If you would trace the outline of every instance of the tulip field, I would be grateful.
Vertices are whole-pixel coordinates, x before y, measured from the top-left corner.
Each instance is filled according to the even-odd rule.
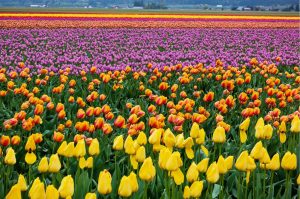
[[[143,199],[150,198],[175,199],[188,198],[291,199],[300,198],[300,31],[300,16],[279,15],[204,14],[118,13],[0,12],[0,198],[13,199],[29,198],[34,199],[69,199],[124,198]]]

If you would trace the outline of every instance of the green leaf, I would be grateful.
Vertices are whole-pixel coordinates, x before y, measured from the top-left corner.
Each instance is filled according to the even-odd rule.
[[[219,184],[214,184],[214,186],[212,194],[212,198],[216,198],[220,193],[222,186],[218,185]]]

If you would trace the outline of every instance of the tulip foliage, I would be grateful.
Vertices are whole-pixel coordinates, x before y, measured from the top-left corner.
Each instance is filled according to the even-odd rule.
[[[100,72],[99,68],[93,66],[75,73],[71,67],[63,67],[51,72],[42,67],[31,68],[22,62],[17,63],[16,70],[0,67],[0,198],[14,199],[25,198],[70,198],[81,199],[130,197],[135,198],[208,198],[299,198],[300,190],[299,163],[300,157],[300,66],[285,66],[280,63],[281,57],[276,57],[274,63],[260,62],[254,58],[244,65],[226,66],[218,59],[213,67],[202,64],[187,66],[180,64],[158,68],[149,63],[140,70],[128,66],[121,69]]]

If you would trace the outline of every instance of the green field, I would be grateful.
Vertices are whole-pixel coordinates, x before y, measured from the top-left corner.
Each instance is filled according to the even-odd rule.
[[[6,7],[1,7],[0,12],[55,12],[65,12],[88,13],[134,13],[138,14],[142,13],[153,14],[215,14],[227,14],[242,15],[271,16],[299,16],[299,12],[283,12],[261,11],[221,11],[203,10],[192,9],[190,10],[186,9],[178,10],[154,10],[138,9],[140,10],[132,9],[113,9],[95,8],[91,8],[87,9],[83,8],[30,8],[28,7],[24,8]]]

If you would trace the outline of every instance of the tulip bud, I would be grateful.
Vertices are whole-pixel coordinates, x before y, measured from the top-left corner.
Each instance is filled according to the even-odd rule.
[[[129,134],[125,141],[124,145],[125,153],[130,154],[130,155],[135,154],[134,143],[132,138]]]
[[[133,193],[138,191],[139,186],[138,183],[136,174],[133,172],[132,171],[128,177],[130,182],[131,188]]]
[[[14,150],[10,147],[9,147],[6,152],[6,155],[4,159],[5,164],[10,165],[14,165],[16,163],[16,159]]]
[[[296,154],[292,153],[288,151],[289,152],[286,152],[281,161],[281,167],[285,170],[295,170],[297,167],[297,158]]]
[[[85,142],[82,138],[81,140],[79,140],[74,149],[74,156],[78,158],[81,157],[85,156],[86,154],[86,149]]]
[[[208,168],[206,172],[206,178],[208,182],[212,183],[216,183],[219,179],[219,172],[218,167],[216,162],[213,162]]]
[[[204,173],[207,171],[209,160],[209,158],[206,158],[202,160],[197,164],[197,168],[199,172]]]
[[[31,152],[27,152],[25,156],[25,162],[30,165],[35,163],[36,159],[37,159],[35,154],[34,153],[30,151]]]
[[[52,185],[48,185],[46,189],[46,199],[59,199],[59,193],[57,189]]]
[[[116,137],[115,138],[113,144],[113,149],[115,150],[119,150],[117,151],[122,150],[123,150],[123,141],[124,143],[123,139],[123,135],[121,135]]]
[[[184,176],[181,170],[180,169],[179,167],[177,170],[171,172],[171,176],[173,177],[174,181],[176,184],[177,185],[181,185],[184,181]]]
[[[85,197],[85,199],[97,199],[97,195],[94,193],[87,193]]]
[[[62,179],[60,187],[59,187],[58,191],[60,195],[60,197],[65,198],[70,196],[72,197],[74,193],[74,183],[73,179],[71,175],[69,175],[67,176]]]
[[[136,154],[135,156],[137,161],[139,162],[143,162],[144,161],[146,157],[146,153],[145,148],[144,146],[141,146],[137,149]]]
[[[192,182],[196,181],[198,178],[199,172],[197,168],[197,166],[193,161],[192,163],[187,171],[186,175],[187,181],[191,183]]]
[[[290,129],[292,133],[300,133],[300,120],[298,116],[299,115],[295,115],[291,123],[291,128]]]
[[[89,147],[89,153],[91,156],[98,155],[100,152],[100,148],[99,143],[97,138],[94,138],[91,143]]]
[[[21,173],[18,178],[18,182],[17,183],[19,186],[21,191],[26,191],[27,189],[27,184],[25,179],[23,175]]]
[[[111,183],[112,179],[111,175],[108,170],[103,170],[105,171],[101,171],[99,175],[98,182],[98,192],[101,194],[105,195],[111,193],[112,189]]]
[[[219,126],[218,126],[213,133],[212,141],[215,143],[224,143],[226,141],[226,137],[225,130],[223,127]]]
[[[138,136],[137,139],[137,141],[139,145],[143,145],[147,144],[147,138],[146,134],[142,131],[141,131]]]
[[[195,198],[199,198],[201,196],[203,188],[203,181],[196,181],[191,185],[190,190],[190,196]]]
[[[190,188],[187,186],[184,187],[183,198],[186,199],[187,199],[191,197]]]
[[[75,146],[74,148],[74,142],[70,142],[70,144],[69,142],[65,149],[63,153],[63,157],[64,156],[68,158],[75,156],[74,155]]]
[[[48,171],[51,173],[55,173],[59,172],[61,168],[61,164],[59,159],[58,154],[52,154],[50,158]]]
[[[228,170],[227,167],[225,160],[222,155],[220,155],[217,162],[218,169],[220,174],[224,174],[223,175],[227,173]]]
[[[132,189],[130,185],[130,181],[129,177],[125,176],[123,176],[120,183],[118,190],[118,195],[122,197],[128,197],[132,195]]]
[[[22,199],[20,186],[17,184],[16,184],[13,186],[12,187],[6,196],[5,199]]]
[[[152,180],[154,177],[156,173],[156,170],[154,166],[153,165],[151,157],[147,157],[149,158],[146,158],[141,167],[139,172],[139,176],[142,180],[147,181],[152,181]]]

